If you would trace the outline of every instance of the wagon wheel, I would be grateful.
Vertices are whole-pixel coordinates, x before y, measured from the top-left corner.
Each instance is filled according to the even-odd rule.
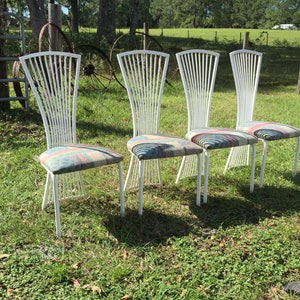
[[[170,59],[168,69],[167,78],[166,82],[171,85],[172,83],[172,81],[176,81],[176,80],[180,79],[180,75],[179,70],[177,63],[176,57],[176,53],[183,51],[183,49],[179,47],[172,47],[164,49],[164,52],[170,54]]]
[[[20,77],[24,78],[25,76],[21,68],[21,70],[20,71],[21,64],[19,60],[15,61],[14,62],[12,68],[12,75],[14,79],[19,79],[21,74],[23,75]],[[23,83],[22,85],[19,81],[15,81],[13,82],[13,86],[16,96],[19,97],[23,97],[25,94],[26,96],[25,88],[25,84]],[[18,100],[24,109],[26,106],[26,101],[24,100]]]
[[[38,45],[39,51],[56,51],[73,52],[73,50],[72,46],[64,32],[60,29],[60,27],[53,23],[48,22],[44,25],[41,30],[39,34],[39,38]]]
[[[113,73],[112,68],[110,61],[108,57],[102,50],[97,47],[90,45],[79,45],[74,48],[75,53],[81,54],[81,85],[87,89],[97,89],[102,88],[107,89],[113,77]]]
[[[114,71],[114,77],[123,88],[125,88],[122,77],[117,60],[117,54],[123,52],[133,50],[146,49],[160,51],[163,49],[159,42],[154,38],[149,35],[142,32],[136,32],[132,33],[129,33],[122,35],[118,38],[114,42],[110,52],[110,60],[112,67]]]

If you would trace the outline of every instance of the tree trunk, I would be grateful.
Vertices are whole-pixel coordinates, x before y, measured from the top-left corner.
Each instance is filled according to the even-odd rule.
[[[45,10],[45,5],[43,0],[26,0],[26,2],[28,6],[30,14],[30,22],[32,30],[35,36],[38,37],[41,29],[43,25],[48,21],[46,21]]]
[[[0,15],[0,35],[4,35],[8,27],[7,18],[3,16]],[[9,97],[9,91],[8,84],[6,83],[0,83],[0,98],[3,97]],[[5,79],[3,78],[7,78],[7,65],[5,61],[0,61],[0,78]],[[2,111],[6,111],[10,109],[10,102],[8,101],[0,101],[0,110]],[[0,57],[1,57],[5,56],[4,51],[4,46],[5,40],[1,39],[0,42]],[[0,11],[7,11],[7,4],[5,0],[0,0]]]
[[[71,24],[71,28],[73,33],[79,33],[79,14],[78,1],[76,0],[71,0],[71,17],[72,15]]]
[[[133,5],[132,14],[131,12],[130,27],[130,32],[132,33],[136,32],[138,22],[139,8],[139,0],[135,0]]]
[[[99,14],[98,21],[97,34],[99,41],[104,37],[107,41],[109,44],[113,44],[114,41],[116,36],[116,18],[115,13],[116,1],[114,0],[99,0]]]

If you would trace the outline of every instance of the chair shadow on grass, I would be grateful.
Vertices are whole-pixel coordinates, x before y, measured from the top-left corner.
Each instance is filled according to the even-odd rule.
[[[44,130],[42,120],[40,113],[34,110],[25,111],[24,109],[15,108],[5,112],[0,112],[0,120],[1,124],[0,129],[0,144],[5,145],[6,149],[10,149],[15,150],[24,147],[32,146],[34,138],[39,144],[42,137],[44,141]]]
[[[266,186],[260,190],[256,184],[254,193],[250,193],[248,185],[240,185],[238,188],[240,197],[233,197],[225,192],[222,196],[209,195],[208,202],[200,207],[195,205],[195,190],[181,186],[169,185],[163,187],[163,193],[168,193],[168,199],[182,199],[179,204],[188,205],[190,213],[181,215],[166,211],[162,211],[159,207],[151,209],[144,207],[144,212],[142,216],[138,216],[137,210],[127,208],[126,215],[124,219],[114,214],[108,215],[104,225],[115,238],[130,245],[163,244],[167,243],[169,238],[178,238],[189,235],[191,233],[197,236],[202,237],[214,229],[231,227],[246,224],[257,224],[267,218],[288,216],[300,211],[300,189],[286,188]],[[231,184],[236,184],[236,178],[232,177],[231,179],[226,178],[226,183]],[[293,179],[295,184],[300,185],[300,174]],[[291,176],[288,172],[282,175],[290,180]],[[158,191],[154,190],[153,194],[153,198]],[[176,205],[176,203],[170,203],[170,205]],[[113,211],[117,211],[116,207]],[[147,193],[152,192],[148,190]]]
[[[239,193],[242,197],[236,198],[225,193],[223,197],[209,197],[208,204],[204,205],[199,209],[196,205],[190,205],[191,210],[203,224],[204,227],[212,228],[216,229],[220,227],[224,228],[246,224],[258,224],[262,219],[285,216],[288,216],[296,212],[300,211],[300,189],[280,187],[265,184],[264,188],[259,188],[257,183],[253,193],[250,193],[248,186],[244,185],[238,187]],[[291,180],[300,187],[300,174],[293,179],[290,172],[287,172],[281,176],[287,180]],[[236,184],[236,178],[232,177],[229,184]]]
[[[86,220],[83,225],[91,228],[85,234],[85,239],[93,241],[98,238],[93,229],[94,224],[98,222],[120,243],[124,243],[130,247],[166,244],[172,239],[180,238],[192,235],[201,238],[206,238],[210,233],[218,229],[250,224],[256,225],[265,219],[270,219],[274,217],[289,216],[300,211],[300,173],[294,179],[288,171],[280,176],[293,184],[294,188],[276,187],[267,183],[261,190],[256,182],[254,193],[249,193],[249,186],[246,181],[237,182],[237,176],[222,176],[216,177],[212,176],[211,180],[216,180],[219,186],[214,188],[211,184],[208,197],[208,202],[200,207],[195,204],[196,183],[194,178],[184,180],[177,185],[169,181],[161,188],[145,187],[145,202],[143,215],[139,216],[137,211],[138,201],[137,190],[127,191],[125,195],[128,200],[125,219],[121,217],[117,190],[112,193],[96,193],[90,197],[61,205],[61,213],[71,214],[75,212]],[[234,193],[228,190],[228,186],[237,186]],[[49,212],[54,213],[50,208]]]
[[[110,216],[104,225],[115,238],[120,242],[125,243],[130,246],[142,246],[149,245],[166,244],[169,238],[178,238],[186,236],[191,232],[192,228],[191,224],[182,218],[171,214],[166,214],[156,211],[153,209],[149,210],[145,209],[143,216],[138,216],[137,211],[129,209],[126,213],[126,219],[121,219],[120,217]],[[114,220],[112,223],[112,217]]]
[[[97,124],[89,122],[87,122],[79,120],[78,122],[77,120],[77,127],[78,135],[82,133],[80,133],[81,131],[85,138],[85,139],[92,138],[99,138],[104,137],[107,135],[111,135],[123,137],[132,135],[132,130],[130,127],[126,128],[116,127],[114,124],[113,126],[101,124],[101,121]]]

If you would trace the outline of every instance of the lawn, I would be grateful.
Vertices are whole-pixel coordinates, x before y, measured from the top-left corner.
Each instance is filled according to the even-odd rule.
[[[253,29],[244,29],[238,28],[234,29],[228,28],[211,28],[207,29],[201,28],[189,28],[191,29],[184,28],[179,29],[150,29],[150,34],[155,36],[170,37],[190,39],[201,39],[205,41],[209,41],[218,44],[233,42],[242,44],[244,37],[245,33],[249,31],[249,41],[257,45],[263,45],[274,46],[282,44],[299,47],[300,43],[300,32],[291,30],[275,30]]]
[[[291,177],[296,143],[295,139],[270,143],[266,167],[265,186],[260,190],[258,186],[262,145],[258,145],[254,194],[249,194],[249,179],[250,169],[246,167],[228,171],[224,176],[223,171],[229,150],[211,152],[208,203],[199,207],[195,205],[196,179],[192,178],[183,180],[176,185],[175,180],[180,163],[179,158],[162,160],[163,188],[147,187],[144,193],[144,215],[139,217],[137,211],[137,191],[126,191],[126,216],[123,220],[120,216],[118,185],[118,171],[116,167],[97,168],[83,172],[89,197],[61,204],[62,239],[56,239],[53,206],[41,211],[41,205],[45,180],[45,171],[35,159],[46,147],[43,127],[37,106],[32,98],[31,111],[25,112],[17,102],[12,102],[12,111],[0,115],[0,299],[225,299],[296,299],[283,290],[287,282],[300,280],[300,263],[299,259],[300,239],[300,176]],[[78,141],[107,146],[124,155],[124,177],[129,165],[130,156],[125,144],[132,135],[131,113],[126,92],[116,82],[112,82],[107,91],[95,90],[81,86],[78,101]],[[262,75],[257,99],[256,118],[289,123],[299,127],[300,96],[296,92],[300,57],[299,46],[286,47],[259,45],[258,50],[264,52]],[[213,39],[202,44],[221,52],[221,56],[213,102],[211,125],[235,127],[236,101],[232,75],[229,64],[228,52],[239,47],[239,43],[222,43],[216,46]],[[165,87],[162,112],[161,131],[183,136],[187,127],[186,106],[181,82],[175,76]],[[196,45],[181,42],[182,48]]]

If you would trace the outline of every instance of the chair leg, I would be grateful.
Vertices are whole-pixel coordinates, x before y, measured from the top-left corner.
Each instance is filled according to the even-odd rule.
[[[197,176],[198,172],[197,168],[198,162],[197,163],[198,158],[197,155],[191,155],[187,156],[183,156],[182,161],[177,175],[175,183],[177,184],[181,179],[189,177]]]
[[[209,153],[208,151],[204,151],[205,158],[205,162],[204,177],[204,188],[203,203],[207,203],[208,191],[208,184],[209,168]]]
[[[300,150],[300,137],[298,137],[298,139],[296,151],[295,160],[293,172],[293,177],[295,177],[297,172],[298,167],[298,163]]]
[[[251,145],[244,145],[246,146],[233,147],[231,148],[223,173],[224,175],[228,169],[242,166],[246,166],[249,165],[249,146]]]
[[[120,193],[120,206],[121,216],[124,217],[125,215],[125,206],[124,189],[124,183],[123,170],[123,166],[122,162],[120,162],[118,163],[119,173],[119,177],[120,189],[119,187]]]
[[[56,233],[58,238],[61,238],[61,231],[60,214],[60,206],[58,192],[58,188],[57,175],[52,175],[53,185],[54,204],[55,213],[56,229]]]
[[[51,179],[51,174],[48,172],[47,171],[47,176],[46,181],[44,193],[42,205],[42,210],[43,210],[49,205],[48,200],[49,194],[51,191],[49,190],[51,185],[52,177]]]
[[[181,175],[183,171],[184,166],[185,166],[186,157],[185,155],[182,159],[181,163],[176,179],[175,183],[177,184],[181,178]]]
[[[160,168],[160,163],[159,159],[152,159],[150,160],[146,160],[143,162],[144,176],[144,183],[148,185],[162,185],[162,180]],[[132,155],[131,158],[130,164],[125,182],[124,189],[125,190],[133,188],[138,188],[139,186],[139,163],[140,163],[138,159],[135,155]]]
[[[263,141],[263,153],[261,169],[260,176],[260,180],[259,187],[262,188],[264,183],[265,166],[266,162],[267,153],[268,147],[267,141],[263,140],[262,143]]]
[[[129,185],[129,181],[131,178],[134,166],[134,162],[135,164],[134,159],[136,158],[132,155],[131,154],[131,158],[129,167],[125,182],[124,186],[124,190],[126,190],[127,189]]]
[[[144,176],[144,163],[143,161],[139,161],[139,189],[138,196],[139,200],[138,207],[138,214],[141,215],[143,214],[143,194]]]
[[[197,185],[197,192],[196,201],[196,205],[201,206],[201,188],[202,172],[202,153],[200,153],[197,155],[198,161],[198,168]]]
[[[251,194],[254,190],[254,186],[255,172],[256,156],[256,146],[254,143],[252,146],[252,162],[251,169],[250,186],[250,192]]]

